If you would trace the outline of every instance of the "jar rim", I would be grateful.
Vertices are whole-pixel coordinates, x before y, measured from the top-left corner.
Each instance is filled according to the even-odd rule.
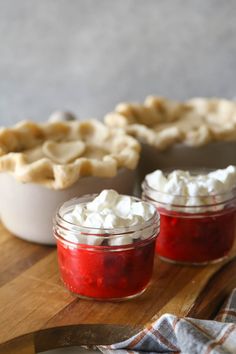
[[[149,227],[155,223],[158,229],[160,225],[160,216],[154,205],[151,203],[147,202],[153,209],[153,213],[152,217],[147,220],[132,226],[125,226],[113,228],[98,228],[78,225],[67,220],[63,217],[66,214],[66,208],[68,212],[75,204],[80,204],[88,202],[94,199],[98,194],[88,194],[81,197],[73,198],[65,202],[57,208],[56,213],[54,217],[54,225],[56,224],[66,230],[75,232],[77,231],[89,235],[96,237],[103,237],[109,235],[109,237],[115,237],[119,235],[121,236],[130,233],[143,230]],[[144,201],[142,199],[137,197],[131,196],[134,200],[139,201]],[[62,214],[64,208],[65,212]]]
[[[172,196],[179,198],[186,198],[189,200],[194,200],[200,198],[203,200],[211,198],[221,197],[225,196],[229,196],[229,199],[232,199],[230,198],[231,196],[233,200],[236,196],[236,184],[234,187],[229,190],[225,192],[214,194],[203,195],[193,196],[189,196],[176,194],[172,194]],[[147,187],[150,191],[152,191],[159,194],[163,196],[168,196],[171,194],[169,193],[160,191],[160,190],[154,188],[149,185],[146,179],[141,184],[143,192]],[[228,200],[228,199],[224,199],[224,201]]]
[[[236,196],[236,183],[234,184],[232,188],[224,192],[212,194],[199,195],[195,196],[188,196],[177,194],[172,194],[172,196],[179,198],[186,198],[189,200],[194,200],[200,198],[204,200],[211,198],[223,197],[224,196],[229,196],[229,200],[230,198],[234,199]],[[199,174],[200,171],[201,173],[202,174],[206,174],[215,171],[215,169],[211,168],[178,168],[177,170],[186,171],[190,172],[193,176]],[[170,193],[164,192],[150,186],[147,180],[147,175],[146,175],[141,185],[143,191],[147,188],[151,191],[159,194],[162,196],[166,196],[170,195]],[[170,173],[174,171],[175,171],[175,169],[168,168],[166,169],[161,169],[161,170],[165,176]],[[228,199],[224,199],[224,200],[228,200]]]

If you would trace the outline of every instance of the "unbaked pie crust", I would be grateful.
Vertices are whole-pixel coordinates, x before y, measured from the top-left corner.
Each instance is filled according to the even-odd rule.
[[[79,178],[84,176],[111,177],[115,176],[119,168],[135,169],[139,160],[140,144],[133,138],[125,134],[123,130],[109,128],[99,121],[90,119],[86,121],[50,122],[39,124],[29,121],[23,121],[12,127],[0,129],[0,172],[6,172],[11,173],[17,180],[26,183],[30,182],[42,184],[53,189],[63,189],[68,187],[75,183]]]
[[[154,146],[160,150],[163,150],[177,143],[182,143],[189,146],[201,146],[213,141],[229,141],[236,140],[236,103],[225,99],[216,99],[196,98],[183,102],[178,102],[159,97],[148,96],[143,104],[120,103],[115,109],[114,112],[107,114],[104,119],[106,124],[111,127],[118,127],[122,128],[129,134],[137,138],[141,142]]]

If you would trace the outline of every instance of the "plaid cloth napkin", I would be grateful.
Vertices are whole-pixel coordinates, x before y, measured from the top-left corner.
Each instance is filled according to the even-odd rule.
[[[234,289],[226,303],[215,319],[216,320],[201,320],[190,318],[180,318],[170,314],[166,314],[162,316],[148,327],[129,339],[125,341],[108,346],[99,346],[99,349],[105,354],[115,354],[141,353],[143,352],[150,353],[197,354],[221,354],[236,353],[236,289]]]

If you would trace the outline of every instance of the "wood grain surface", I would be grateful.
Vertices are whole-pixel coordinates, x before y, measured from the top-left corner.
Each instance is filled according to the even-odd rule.
[[[1,247],[0,272],[0,353],[26,353],[33,353],[35,348],[39,350],[49,349],[53,346],[62,346],[80,344],[103,344],[123,338],[134,333],[146,324],[156,319],[164,313],[168,312],[180,316],[193,316],[203,318],[212,318],[217,311],[228,294],[236,285],[236,251],[235,246],[228,260],[217,264],[201,267],[175,265],[163,262],[156,257],[153,277],[150,285],[146,292],[139,297],[128,301],[120,302],[102,302],[83,300],[69,293],[63,286],[59,277],[57,262],[56,248],[28,243],[13,236],[0,224],[0,243]],[[17,345],[17,351],[13,348]]]

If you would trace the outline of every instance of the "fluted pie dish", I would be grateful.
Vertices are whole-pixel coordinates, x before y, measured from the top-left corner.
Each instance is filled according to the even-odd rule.
[[[12,127],[0,129],[0,191],[1,195],[0,214],[2,222],[13,234],[29,241],[47,244],[53,244],[54,240],[52,236],[52,218],[58,205],[73,197],[77,197],[89,193],[97,193],[106,188],[116,189],[120,193],[131,194],[134,180],[134,173],[139,157],[140,145],[135,139],[127,135],[121,130],[109,128],[97,120],[88,120],[86,121],[49,122],[38,124],[28,121],[23,121]]]

